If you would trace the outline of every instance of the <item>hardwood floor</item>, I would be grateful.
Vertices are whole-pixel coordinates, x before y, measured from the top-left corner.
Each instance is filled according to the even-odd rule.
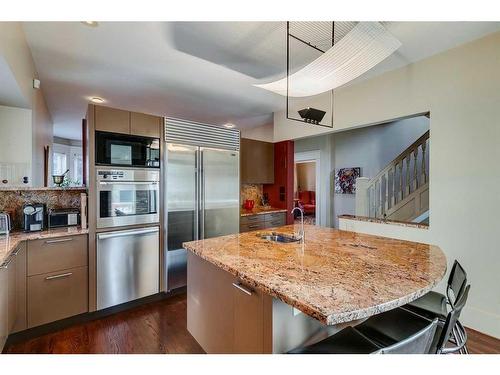
[[[204,351],[189,333],[186,327],[186,294],[181,294],[156,302],[149,303],[132,309],[89,322],[78,324],[62,330],[8,346],[3,352],[7,353],[49,353],[53,354],[134,353],[138,354],[171,353],[204,353]],[[500,353],[500,340],[485,335],[476,331],[468,329],[468,347],[470,352],[475,354]]]
[[[3,351],[7,353],[90,354],[98,353],[105,354],[115,354],[122,353],[127,354],[186,353],[198,354],[204,351],[186,329],[186,294],[181,294],[158,302],[151,303],[96,320],[80,324],[9,346]]]
[[[500,340],[496,339],[492,337],[466,327],[468,337],[467,344],[468,349],[471,354],[500,354]]]

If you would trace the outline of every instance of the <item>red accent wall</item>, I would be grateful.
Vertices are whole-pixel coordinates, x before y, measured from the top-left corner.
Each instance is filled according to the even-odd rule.
[[[293,216],[290,211],[293,209],[294,165],[294,141],[283,141],[274,144],[274,173],[275,175],[274,184],[263,184],[263,192],[268,194],[270,205],[277,208],[285,208],[288,210],[287,217],[287,224],[293,224]],[[282,193],[284,189],[284,194]]]

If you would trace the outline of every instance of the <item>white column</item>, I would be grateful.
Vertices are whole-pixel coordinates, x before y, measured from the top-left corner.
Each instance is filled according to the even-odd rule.
[[[355,207],[355,216],[369,216],[369,206],[368,191],[368,187],[370,179],[366,177],[360,177],[356,179]]]

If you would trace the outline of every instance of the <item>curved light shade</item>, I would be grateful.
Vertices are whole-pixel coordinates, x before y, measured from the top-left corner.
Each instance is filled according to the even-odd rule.
[[[401,42],[390,33],[378,22],[360,22],[344,37],[318,58],[295,73],[289,75],[289,82],[288,97],[304,97],[316,95],[337,88],[358,77],[380,63],[394,52],[401,46]],[[287,77],[267,84],[255,84],[254,86],[268,90],[287,97]]]

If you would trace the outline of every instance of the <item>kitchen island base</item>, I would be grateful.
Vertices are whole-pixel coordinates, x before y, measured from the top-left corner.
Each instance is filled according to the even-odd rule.
[[[241,282],[238,278],[192,253],[188,251],[187,284],[187,329],[205,351],[210,354],[215,353],[284,353],[292,349],[318,341],[353,323],[328,326],[271,296],[259,290]]]

